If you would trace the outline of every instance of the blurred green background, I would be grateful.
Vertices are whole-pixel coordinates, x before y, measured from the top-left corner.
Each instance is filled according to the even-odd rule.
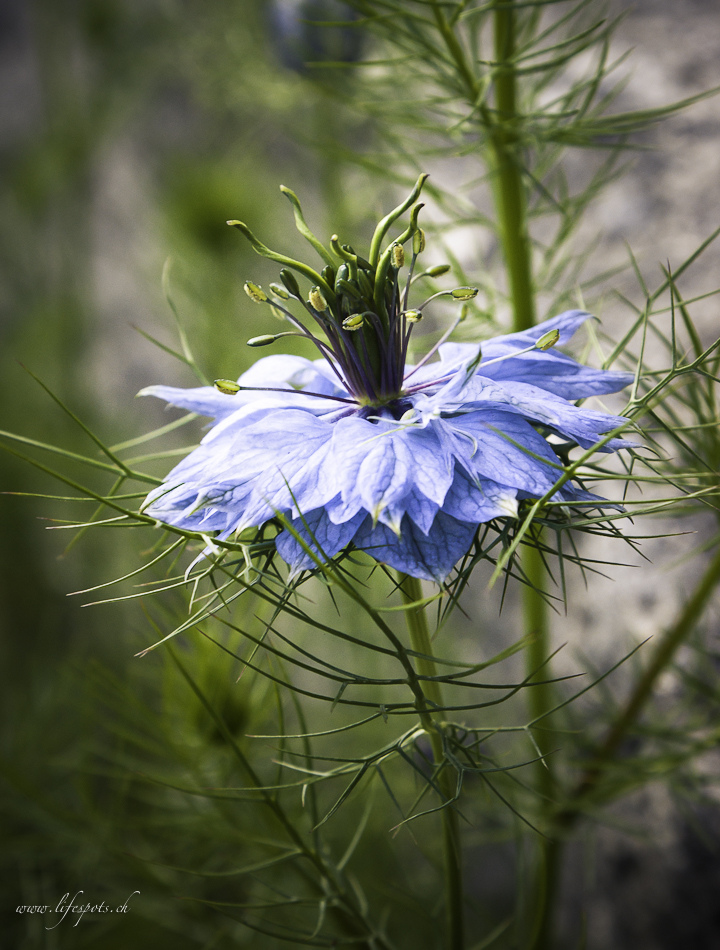
[[[210,378],[237,376],[256,356],[243,341],[268,329],[266,309],[252,307],[241,290],[245,278],[267,283],[277,272],[223,222],[242,218],[272,247],[301,253],[289,207],[277,188],[283,182],[300,194],[309,222],[323,238],[334,230],[365,239],[396,193],[361,164],[374,145],[371,125],[341,104],[344,86],[362,81],[355,71],[302,69],[312,57],[353,60],[360,52],[358,31],[336,29],[309,36],[292,35],[292,2],[278,20],[271,2],[208,0],[6,0],[0,10],[0,428],[90,455],[89,440],[22,367],[31,370],[108,443],[129,439],[168,420],[160,404],[132,397],[152,382],[193,386],[192,373],[133,328],[176,346],[174,322],[161,290],[161,273],[169,257],[171,291],[198,363]],[[193,772],[214,741],[211,725],[162,655],[132,659],[154,636],[136,603],[84,608],[67,594],[130,571],[138,563],[137,543],[123,531],[89,533],[66,554],[67,533],[47,530],[49,517],[69,517],[60,503],[9,494],[0,497],[0,800],[3,945],[21,950],[84,947],[189,947],[262,946],[202,905],[177,902],[178,876],[137,860],[137,855],[186,866],[206,860],[205,841],[226,839],[229,853],[241,845],[219,818],[187,810],[172,790],[137,791],[131,770],[146,760],[156,773]],[[643,158],[638,177],[612,191],[596,222],[619,247],[627,236],[646,254],[688,253],[716,224],[716,210],[698,185],[716,173],[718,127],[712,105],[695,120],[700,161]],[[45,930],[42,917],[17,915],[18,904],[51,904],[82,888],[93,899],[120,903],[137,888],[143,893],[121,924]],[[215,652],[186,653],[237,729],[245,728],[249,707],[229,688],[236,671]],[[25,493],[58,491],[47,476],[5,452],[0,457],[0,490]],[[667,98],[677,98],[709,85],[701,67],[712,60],[707,48],[695,46],[684,73],[673,73]],[[652,44],[643,64],[653,63],[652,38],[658,4],[644,3],[630,26],[630,37]],[[223,900],[225,886],[182,878],[182,894]],[[702,4],[688,3],[687,27],[706,37]],[[505,898],[513,883],[502,867],[484,885]],[[638,591],[634,607],[663,614],[665,602]],[[646,226],[652,216],[673,222],[663,236]],[[639,78],[640,99],[658,84],[650,73]],[[219,745],[212,762],[220,776],[229,769]],[[690,132],[676,123],[673,133],[685,148]],[[678,201],[669,198],[667,181],[676,182]]]
[[[298,246],[290,208],[277,187],[284,182],[301,193],[308,215],[320,232],[348,227],[383,205],[383,195],[347,197],[338,140],[353,149],[363,135],[338,108],[329,88],[300,68],[309,55],[355,56],[356,37],[325,30],[326,51],[316,49],[269,5],[250,0],[187,2],[107,0],[16,0],[0,8],[0,178],[0,354],[1,428],[92,455],[87,438],[24,370],[26,366],[109,444],[129,438],[168,421],[161,404],[132,397],[151,382],[193,385],[190,371],[144,338],[134,327],[176,347],[174,322],[160,287],[164,262],[171,257],[170,287],[196,359],[209,378],[238,376],[256,356],[243,341],[267,330],[268,311],[250,305],[241,288],[246,278],[265,281],[276,275],[225,222],[229,217],[246,219],[268,242],[291,252]],[[184,728],[170,712],[190,701],[161,658],[132,659],[154,636],[137,605],[85,608],[67,592],[101,583],[137,566],[137,544],[123,532],[87,535],[66,554],[69,534],[47,530],[48,518],[69,516],[60,503],[5,494],[0,500],[0,793],[2,946],[17,948],[96,946],[222,946],[223,929],[215,912],[156,905],[172,891],[172,873],[146,873],[125,852],[143,848],[142,816],[125,814],[129,780],[100,774],[121,751],[124,718],[136,716],[126,734],[152,733],[150,716],[159,711],[152,763],[183,755],[209,726],[191,703]],[[84,889],[88,899],[121,903],[136,887],[143,893],[122,922],[45,930],[43,917],[17,915],[19,904],[56,904],[64,893]],[[0,488],[7,492],[58,492],[50,478],[5,452],[0,459]],[[186,841],[203,859],[209,827],[185,814]],[[233,681],[215,650],[213,675],[220,684]],[[153,834],[169,846],[176,831],[170,818]],[[128,694],[149,705],[128,712]],[[242,708],[227,714],[241,724]]]

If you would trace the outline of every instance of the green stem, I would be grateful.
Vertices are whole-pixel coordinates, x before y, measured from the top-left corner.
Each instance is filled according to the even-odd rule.
[[[537,548],[527,548],[523,553],[523,565],[529,584],[523,588],[524,632],[530,639],[526,654],[526,667],[529,675],[543,666],[543,680],[548,681],[547,662],[549,651],[549,636],[547,606],[540,592],[544,579],[544,564]],[[553,913],[557,894],[558,875],[562,857],[560,842],[550,837],[540,839],[535,899],[534,931],[530,946],[534,950],[543,950],[552,946]],[[553,683],[545,682],[527,689],[530,721],[541,720],[538,730],[532,733],[543,759],[536,766],[536,787],[541,799],[541,807],[548,808],[554,794],[554,781],[551,769],[551,745],[547,713],[554,706]]]
[[[518,127],[523,118],[517,112],[516,31],[516,9],[512,0],[503,0],[493,11],[495,70],[494,82],[495,108],[492,112],[482,101],[482,89],[470,66],[462,46],[438,3],[433,0],[431,7],[439,30],[472,107],[478,109],[489,143],[487,158],[490,169],[500,242],[507,272],[514,331],[519,332],[536,324],[531,247],[527,223],[527,202]],[[544,570],[539,551],[530,548],[523,553],[523,566],[529,581],[524,594],[525,633],[532,636],[526,656],[528,673],[546,663],[550,651],[547,608],[540,592],[544,583]],[[536,911],[534,946],[538,949],[549,945],[552,908],[560,856],[558,843],[543,839],[536,893]],[[534,686],[528,691],[531,720],[541,719],[545,730],[548,725],[546,714],[552,707],[552,686]],[[549,761],[545,760],[537,765],[537,789],[545,802],[552,796],[553,782]],[[538,731],[535,737],[543,757],[548,753],[547,732]]]
[[[506,266],[515,333],[530,328],[536,323],[535,301],[533,287],[531,247],[527,223],[527,203],[520,143],[516,131],[521,118],[517,113],[516,34],[516,12],[512,2],[504,1],[493,12],[495,65],[495,120],[490,130],[490,136],[495,204],[501,244]],[[550,652],[547,607],[541,592],[545,581],[543,560],[537,548],[528,548],[523,553],[523,567],[529,582],[523,594],[524,633],[531,638],[525,658],[529,674],[546,664]],[[531,946],[536,950],[550,947],[552,942],[552,920],[557,891],[557,879],[562,857],[560,842],[548,838],[541,839],[535,894],[535,921]],[[552,798],[554,781],[551,770],[547,712],[554,707],[552,683],[532,687],[528,692],[531,721],[541,720],[541,728],[533,735],[543,758],[538,764],[536,771],[537,789],[545,809]],[[550,679],[546,672],[542,679]]]
[[[433,721],[435,714],[426,707],[419,708],[420,718],[430,740],[439,789],[448,803],[442,810],[446,928],[446,950],[464,950],[462,855],[457,811],[451,802],[456,793],[450,768],[443,768],[444,754],[441,728]],[[406,609],[405,614],[413,651],[419,655],[414,658],[420,677],[434,677],[422,680],[422,689],[429,703],[441,710],[443,706],[442,690],[438,681],[434,679],[437,675],[425,613],[423,606],[409,606],[422,600],[423,595],[419,580],[404,574],[399,574],[399,583]]]
[[[495,166],[493,176],[497,214],[501,241],[507,269],[515,332],[533,327],[536,321],[534,301],[530,241],[527,226],[527,204],[520,150],[517,134],[517,79],[515,67],[516,12],[511,1],[503,0],[503,4],[494,10],[495,78],[495,97],[496,119],[491,130],[491,140]]]

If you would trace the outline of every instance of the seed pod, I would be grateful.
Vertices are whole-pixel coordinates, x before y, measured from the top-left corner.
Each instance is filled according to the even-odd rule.
[[[336,293],[346,295],[358,300],[361,299],[361,293],[356,283],[349,280],[339,280],[335,284]]]
[[[403,267],[405,263],[405,254],[403,246],[398,243],[392,246],[392,260],[395,267],[399,269]]]
[[[413,235],[413,253],[417,255],[423,252],[426,246],[425,233],[423,229],[418,229]]]
[[[335,289],[338,294],[341,292],[340,283],[344,281],[346,282],[350,277],[350,271],[347,264],[343,262],[338,269],[335,284]]]

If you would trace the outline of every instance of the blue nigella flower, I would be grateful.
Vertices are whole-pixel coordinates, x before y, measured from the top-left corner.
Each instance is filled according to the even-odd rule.
[[[381,255],[379,245],[393,217],[381,221],[367,262],[333,238],[333,248],[343,264],[336,268],[330,261],[321,275],[262,246],[243,224],[236,223],[260,251],[317,280],[305,301],[290,270],[282,271],[284,287],[273,285],[274,306],[319,347],[324,358],[314,362],[298,356],[274,355],[261,359],[238,380],[190,390],[154,385],[141,392],[215,420],[199,446],[168,474],[164,484],[150,493],[143,509],[163,523],[224,538],[283,516],[304,541],[323,558],[332,558],[351,544],[383,563],[414,576],[442,582],[471,545],[479,523],[518,515],[518,502],[546,495],[563,472],[551,436],[588,449],[626,419],[574,405],[573,400],[617,391],[632,382],[632,375],[588,368],[552,348],[565,343],[590,314],[573,309],[526,331],[497,337],[479,344],[439,342],[417,365],[405,365],[409,337],[424,308],[408,309],[408,295],[415,261],[425,242],[414,212],[409,229]],[[316,564],[288,529],[278,533],[275,547],[294,573]],[[313,336],[283,304],[294,297],[324,331],[322,339]],[[553,496],[555,501],[600,501],[570,481]],[[399,285],[406,240],[414,243],[405,288]],[[270,302],[261,288],[249,283],[245,289],[256,302]],[[459,288],[446,294],[462,301],[475,295],[473,288]],[[613,438],[601,450],[609,453],[629,443]],[[279,335],[249,341],[253,346],[271,342]],[[397,218],[411,202],[392,212]]]

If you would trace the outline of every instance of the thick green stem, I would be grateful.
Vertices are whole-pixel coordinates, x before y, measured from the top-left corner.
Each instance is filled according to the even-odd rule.
[[[517,130],[517,78],[514,60],[516,33],[515,21],[516,13],[511,2],[503,0],[503,4],[494,10],[495,78],[495,102],[496,118],[491,130],[491,140],[495,166],[493,177],[498,224],[508,277],[510,296],[512,304],[514,329],[520,331],[533,326],[536,321],[532,275],[531,251],[527,223],[527,202]]]
[[[495,64],[495,120],[490,131],[491,154],[494,165],[492,177],[500,239],[507,272],[514,331],[518,332],[532,327],[536,321],[535,300],[533,286],[531,248],[527,222],[527,200],[518,127],[516,55],[516,12],[511,1],[505,0],[493,12]],[[523,567],[530,585],[524,588],[523,603],[525,634],[531,637],[526,659],[528,675],[545,664],[544,679],[549,679],[546,663],[550,652],[547,607],[541,593],[545,581],[543,561],[538,550],[530,548],[523,552]],[[557,889],[557,879],[561,861],[560,842],[541,839],[535,894],[535,912],[532,942],[533,950],[546,950],[552,943],[552,919]],[[547,684],[528,689],[530,720],[543,720],[534,737],[543,758],[537,765],[537,789],[546,807],[553,793],[547,713],[553,706],[552,684]]]
[[[446,950],[464,950],[462,854],[457,812],[453,804],[447,804],[441,811],[443,840],[446,929]],[[443,707],[442,690],[437,680],[423,678],[437,676],[425,613],[423,606],[409,606],[422,600],[423,595],[420,583],[417,579],[404,574],[399,574],[400,587],[406,608],[405,614],[413,651],[419,655],[414,658],[424,694],[429,704],[439,709]],[[421,720],[430,740],[435,768],[440,770],[436,781],[444,798],[449,802],[456,796],[451,767],[442,768],[444,760],[442,733],[434,719],[442,713],[433,713],[427,706],[419,710]]]

